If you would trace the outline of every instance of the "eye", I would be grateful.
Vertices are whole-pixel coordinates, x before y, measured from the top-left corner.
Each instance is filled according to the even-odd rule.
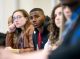
[[[59,12],[59,15],[62,15],[62,12]]]
[[[19,15],[18,17],[17,15],[17,19],[19,19],[23,17]]]
[[[41,16],[35,15],[33,16],[36,18],[40,17]]]
[[[17,19],[15,18],[17,17],[13,17],[13,20]]]
[[[28,18],[33,19],[33,17],[31,16]]]

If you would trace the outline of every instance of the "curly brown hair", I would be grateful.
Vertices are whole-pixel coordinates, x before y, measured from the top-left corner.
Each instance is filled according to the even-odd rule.
[[[51,30],[50,28],[51,32],[49,38],[52,44],[56,42],[59,38],[59,33],[60,29],[56,26],[55,21],[55,15],[54,14],[56,9],[60,7],[63,7],[61,6],[63,5],[59,4],[55,6],[52,11],[51,15],[51,19],[50,23],[52,24],[50,26]]]

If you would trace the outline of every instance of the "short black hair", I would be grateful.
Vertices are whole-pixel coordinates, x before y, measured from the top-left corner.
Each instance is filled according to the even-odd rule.
[[[42,12],[43,16],[44,14],[44,13],[43,9],[39,8],[33,8],[30,12],[30,13],[35,11],[39,11]]]

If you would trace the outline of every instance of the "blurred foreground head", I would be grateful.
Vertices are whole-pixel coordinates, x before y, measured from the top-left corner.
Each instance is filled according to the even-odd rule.
[[[71,7],[69,8],[73,11],[74,10],[79,6],[80,6],[80,0],[60,0],[60,1],[63,6],[66,6]]]
[[[78,2],[80,2],[80,0],[60,0],[63,6],[64,5],[66,4],[67,5],[72,4]]]

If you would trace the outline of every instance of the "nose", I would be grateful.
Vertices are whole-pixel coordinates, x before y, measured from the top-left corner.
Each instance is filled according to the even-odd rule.
[[[16,18],[15,22],[19,22],[18,21]]]
[[[36,18],[34,16],[32,20],[34,21],[32,22],[36,22]]]

